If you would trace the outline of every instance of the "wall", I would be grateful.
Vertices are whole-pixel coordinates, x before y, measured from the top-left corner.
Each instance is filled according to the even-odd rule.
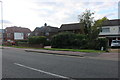
[[[120,26],[106,26],[101,28],[110,28],[110,32],[100,32],[99,36],[100,35],[116,35],[120,34],[119,28]]]

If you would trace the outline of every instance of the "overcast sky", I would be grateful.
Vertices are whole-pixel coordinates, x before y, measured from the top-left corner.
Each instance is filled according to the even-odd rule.
[[[118,19],[118,1],[120,0],[99,0],[99,2],[94,0],[2,0],[3,2],[3,9],[4,19],[3,17],[4,23],[4,29],[5,27],[16,26],[20,26],[29,28],[33,31],[36,27],[40,27],[44,25],[44,23],[46,23],[51,26],[58,27],[60,27],[61,24],[74,23],[80,22],[78,20],[78,15],[82,14],[82,12],[83,12],[87,9],[92,10],[90,11],[95,12],[95,19],[99,19],[105,16],[109,18],[107,19]]]

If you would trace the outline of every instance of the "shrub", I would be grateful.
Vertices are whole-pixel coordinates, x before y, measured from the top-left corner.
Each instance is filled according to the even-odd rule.
[[[45,45],[46,46],[50,46],[51,44],[51,40],[46,40]]]
[[[98,38],[97,42],[96,40],[96,45],[95,49],[101,50],[101,47],[103,47],[103,50],[107,50],[108,46],[108,39],[104,38]]]
[[[77,34],[66,32],[62,33],[60,33],[56,35],[52,38],[51,44],[52,48],[81,48],[82,46],[85,42],[86,35],[85,37],[85,35]]]
[[[85,46],[87,42],[87,36],[82,34],[76,34],[75,38],[74,42],[75,40],[74,45],[75,46],[77,46],[77,48],[84,48],[84,44]]]
[[[18,46],[29,47],[29,46],[28,42],[18,42],[17,44]]]
[[[46,40],[46,37],[44,36],[31,36],[33,37],[29,37],[28,42],[29,40],[29,44],[45,44]]]
[[[74,34],[72,33],[67,33],[69,32],[65,33],[60,33],[54,36],[53,37],[51,42],[51,46],[54,48],[70,48],[71,45],[72,47],[72,43],[74,39]]]
[[[18,45],[20,43],[28,43],[28,40],[15,40],[15,45]]]

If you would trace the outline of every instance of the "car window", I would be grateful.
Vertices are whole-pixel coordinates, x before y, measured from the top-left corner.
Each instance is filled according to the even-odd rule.
[[[120,43],[120,41],[119,41],[115,40],[117,41],[112,41],[112,43]]]
[[[120,41],[117,41],[117,43],[120,43]]]
[[[118,43],[116,41],[112,41],[112,43]]]

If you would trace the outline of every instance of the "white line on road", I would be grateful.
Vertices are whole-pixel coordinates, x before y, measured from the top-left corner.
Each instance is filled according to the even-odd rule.
[[[43,73],[54,76],[56,77],[70,79],[67,77],[63,76],[52,73],[41,70],[37,69],[27,66],[17,63],[14,63],[15,65],[29,69],[39,72]]]

